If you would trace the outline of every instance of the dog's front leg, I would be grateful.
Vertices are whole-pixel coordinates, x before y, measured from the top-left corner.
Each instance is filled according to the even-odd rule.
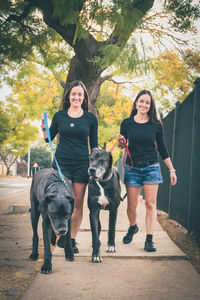
[[[33,231],[32,246],[32,252],[29,258],[32,260],[37,260],[39,255],[38,252],[38,241],[39,241],[37,229],[38,225],[39,217],[40,217],[40,213],[38,209],[38,206],[35,204],[36,200],[34,197],[35,196],[32,196],[31,203],[31,222]]]
[[[71,217],[70,220],[68,222],[68,231],[65,238],[65,248],[64,246],[65,256],[66,260],[70,261],[74,261],[74,255],[72,247],[71,238]]]
[[[112,210],[110,210],[109,213],[109,224],[108,239],[107,250],[105,251],[110,252],[116,252],[115,245],[115,234],[116,224],[117,214],[118,210],[116,209]]]
[[[41,269],[41,273],[48,274],[48,273],[52,273],[52,257],[50,241],[51,241],[51,235],[52,229],[50,223],[50,221],[46,218],[44,216],[42,224],[43,232],[44,250],[44,262]]]
[[[90,221],[92,236],[92,245],[93,249],[92,256],[92,262],[97,263],[103,262],[100,254],[100,243],[101,245],[99,238],[101,227],[99,218],[100,208],[95,208],[97,209],[92,209],[90,212]]]

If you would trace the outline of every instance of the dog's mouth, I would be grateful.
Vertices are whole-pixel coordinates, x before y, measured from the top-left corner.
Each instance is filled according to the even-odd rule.
[[[61,234],[57,233],[56,235],[57,237],[61,237],[66,235],[66,232],[65,234]]]
[[[90,168],[88,174],[89,172],[89,176],[90,180],[94,181],[98,181],[102,179],[101,176],[98,176],[95,168]]]
[[[54,231],[57,237],[65,236],[67,234],[67,230],[57,230],[59,231]]]
[[[96,172],[97,171],[93,168],[90,168],[89,171],[88,170],[90,180],[94,180],[93,181],[97,179]]]
[[[89,179],[93,181],[100,181],[101,179],[102,178],[92,175],[90,175]]]
[[[94,181],[98,181],[102,179],[100,176],[96,175],[96,172],[89,172],[90,180]]]

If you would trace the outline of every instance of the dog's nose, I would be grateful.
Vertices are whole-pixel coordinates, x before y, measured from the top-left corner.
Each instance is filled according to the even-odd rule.
[[[66,230],[59,230],[59,235],[61,236],[66,234]]]
[[[96,172],[97,171],[93,168],[91,168],[89,169],[89,173],[91,176],[95,176]]]

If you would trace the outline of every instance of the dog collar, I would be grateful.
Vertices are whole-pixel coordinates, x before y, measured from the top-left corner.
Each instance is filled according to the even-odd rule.
[[[107,176],[109,177],[107,177],[100,181],[106,182],[112,178],[113,174],[113,169],[110,174]]]

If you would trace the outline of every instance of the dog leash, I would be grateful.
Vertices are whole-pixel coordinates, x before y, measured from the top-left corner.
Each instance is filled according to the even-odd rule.
[[[129,170],[133,167],[133,162],[129,151],[128,146],[126,142],[126,139],[123,137],[119,137],[115,143],[111,148],[109,151],[110,152],[112,152],[116,146],[119,141],[121,141],[119,142],[125,146],[124,151],[122,163],[124,168],[125,168],[125,160],[126,154],[128,154],[131,162],[131,167],[126,169]]]
[[[51,150],[56,164],[59,175],[59,177],[63,182],[67,189],[68,189],[68,187],[60,168],[56,158],[54,152],[52,144],[49,130],[48,125],[47,118],[47,114],[45,111],[44,116],[44,122],[47,135],[50,147],[51,147]],[[57,177],[55,173],[54,175]]]

